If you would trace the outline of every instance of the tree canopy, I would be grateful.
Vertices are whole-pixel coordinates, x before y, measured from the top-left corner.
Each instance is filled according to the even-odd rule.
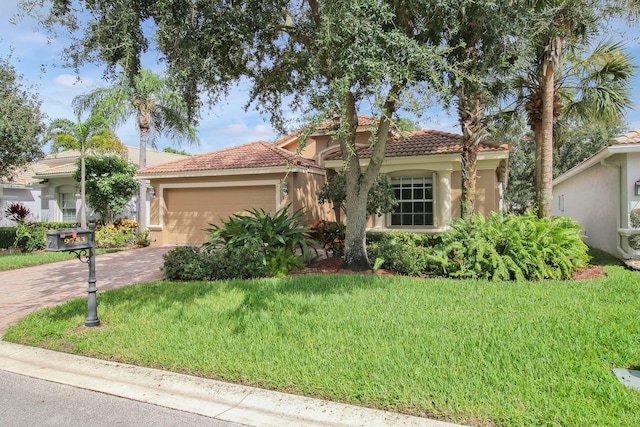
[[[100,153],[113,152],[126,156],[127,151],[125,146],[107,126],[106,122],[102,117],[96,116],[91,116],[82,122],[79,116],[76,123],[67,119],[56,119],[50,124],[47,139],[52,141],[51,151],[55,153],[64,150],[77,150],[80,154],[80,177],[81,201],[81,227],[86,228],[87,224],[86,211],[85,160],[89,153]]]
[[[31,90],[22,86],[20,77],[16,73],[15,69],[7,60],[0,58],[0,178],[10,180],[18,167],[39,159],[44,156],[43,147],[45,143],[42,138],[46,127],[44,123],[45,116],[40,109],[41,102]]]
[[[136,165],[118,156],[91,156],[86,156],[86,189],[88,205],[101,217],[103,224],[113,224],[115,216],[123,211],[138,188],[138,183],[135,179]],[[80,170],[76,170],[73,176],[76,181],[80,181]]]

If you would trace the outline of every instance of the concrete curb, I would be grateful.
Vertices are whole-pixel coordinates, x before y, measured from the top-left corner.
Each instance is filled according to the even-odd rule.
[[[0,341],[0,369],[14,373],[100,392],[232,422],[256,426],[405,426],[428,427],[455,427],[455,424],[389,412],[232,384],[154,369],[145,368],[31,347]]]

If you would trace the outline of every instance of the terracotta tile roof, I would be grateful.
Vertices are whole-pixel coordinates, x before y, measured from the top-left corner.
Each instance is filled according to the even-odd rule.
[[[271,143],[263,141],[258,141],[251,143],[186,158],[176,161],[142,169],[137,173],[142,174],[175,173],[194,171],[221,170],[243,169],[286,166],[292,163],[299,165],[311,167],[319,167],[314,161],[303,158],[290,151],[277,147]]]
[[[444,154],[460,153],[462,150],[462,135],[433,130],[423,130],[411,133],[407,136],[394,138],[387,144],[385,152],[385,157],[405,157]],[[479,146],[480,151],[489,151],[508,150],[512,147],[506,144],[501,144],[491,141],[485,141]],[[370,158],[372,153],[372,148],[362,148],[358,150],[359,158]],[[326,160],[334,160],[341,159],[340,152],[328,155]]]
[[[274,142],[274,145],[278,146],[295,138],[301,133],[301,130],[298,130],[286,135]],[[374,123],[374,119],[372,117],[363,115],[358,115],[358,126],[370,126]],[[318,127],[317,132],[330,130],[330,128],[334,126],[334,122],[331,120],[329,120],[324,122]]]
[[[640,129],[638,130],[631,131],[624,135],[618,137],[611,140],[609,144],[610,145],[629,144],[640,143]]]

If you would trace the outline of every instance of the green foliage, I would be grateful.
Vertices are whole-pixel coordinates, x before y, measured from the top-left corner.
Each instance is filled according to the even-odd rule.
[[[315,241],[309,238],[309,231],[302,225],[303,211],[299,210],[291,214],[289,212],[290,204],[272,214],[262,209],[249,210],[247,215],[232,215],[227,221],[222,221],[222,225],[210,224],[211,228],[207,229],[209,240],[202,246],[207,249],[214,249],[221,246],[234,247],[252,246],[261,248],[267,261],[278,248],[284,248],[291,253],[296,249],[300,250],[304,259],[309,261],[312,257],[311,252],[317,245]]]
[[[184,150],[180,150],[170,147],[165,147],[163,150],[163,152],[176,154],[187,156],[191,156],[193,155],[189,153]]]
[[[120,227],[115,225],[108,225],[96,227],[95,234],[95,248],[120,248],[132,245],[135,235],[135,230],[124,227]]]
[[[376,233],[378,238],[368,244],[367,251],[371,259],[375,259],[378,268],[382,268],[393,271],[403,275],[415,276],[419,276],[425,273],[427,266],[427,260],[426,255],[430,249],[424,246],[425,239],[419,234],[406,232],[396,232],[392,233]],[[381,264],[378,259],[382,260]]]
[[[113,223],[116,215],[122,212],[124,207],[129,203],[130,199],[138,188],[138,182],[133,178],[137,169],[135,165],[117,156],[87,156],[85,160],[86,164],[86,188],[87,202],[100,216],[104,225]],[[80,175],[77,170],[73,176],[76,181],[80,181]]]
[[[175,281],[198,281],[244,279],[259,277],[266,275],[266,269],[264,255],[259,247],[250,245],[243,247],[224,247],[212,250],[191,246],[176,247],[163,255],[164,264],[163,271],[167,279]]]
[[[344,253],[345,235],[346,227],[344,223],[332,221],[321,220],[314,223],[310,229],[310,234],[313,239],[315,239],[324,250],[332,252],[333,256],[342,256]]]
[[[34,224],[29,224],[22,221],[17,224],[16,228],[14,246],[21,249],[21,251],[27,253],[44,249],[46,246],[46,231]]]
[[[266,260],[268,273],[269,275],[274,276],[282,277],[287,275],[289,271],[303,268],[304,265],[300,257],[295,256],[291,251],[284,247],[279,247],[270,253]]]
[[[15,242],[16,238],[16,227],[0,227],[0,249],[7,249],[13,246]]]
[[[366,210],[369,215],[374,215],[381,216],[385,213],[393,212],[398,204],[398,202],[395,197],[393,189],[386,176],[380,174],[376,179],[368,194]],[[322,204],[326,202],[330,202],[341,209],[345,209],[346,195],[346,178],[344,172],[340,172],[330,177],[323,185],[317,193],[318,202]]]
[[[369,233],[368,238],[368,251],[372,259],[380,258],[384,260],[381,267],[407,275],[433,275],[464,278],[499,280],[569,279],[576,268],[586,266],[589,260],[588,248],[582,240],[581,227],[575,220],[568,218],[539,219],[531,212],[521,215],[493,213],[486,219],[481,215],[474,215],[467,222],[458,217],[451,222],[451,230],[436,236],[422,235],[415,233]]]
[[[576,268],[586,266],[589,260],[588,248],[582,240],[581,226],[571,218],[561,217],[539,219],[531,212],[521,215],[493,213],[486,219],[481,215],[474,215],[468,222],[457,218],[450,223],[452,229],[442,235],[442,244],[437,247],[430,259],[430,267],[437,274],[455,277],[478,278],[498,280],[569,279]]]
[[[0,58],[0,118],[0,177],[11,179],[16,168],[44,157],[42,149],[44,142],[41,137],[45,129],[44,121],[45,116],[40,109],[41,102],[37,97],[37,92],[22,86],[20,82],[21,77],[17,75],[15,69],[7,60]]]
[[[145,229],[145,230],[141,232],[136,235],[134,243],[136,246],[143,247],[147,247],[151,245],[150,231],[149,229]]]
[[[640,228],[640,209],[632,209],[630,213],[630,221],[631,227],[636,228]]]
[[[630,213],[630,223],[631,227],[636,228],[640,228],[640,209],[633,209]],[[632,249],[636,250],[640,250],[640,235],[631,235],[628,239],[629,244]]]

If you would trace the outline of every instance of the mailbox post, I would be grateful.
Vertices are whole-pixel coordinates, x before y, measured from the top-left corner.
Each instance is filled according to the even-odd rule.
[[[98,326],[100,323],[97,313],[97,303],[96,294],[97,290],[95,272],[95,222],[91,221],[88,230],[80,228],[74,229],[65,229],[48,232],[46,238],[46,251],[65,251],[74,253],[80,262],[87,263],[89,268],[88,291],[88,306],[87,317],[85,321],[85,326],[89,327]]]

